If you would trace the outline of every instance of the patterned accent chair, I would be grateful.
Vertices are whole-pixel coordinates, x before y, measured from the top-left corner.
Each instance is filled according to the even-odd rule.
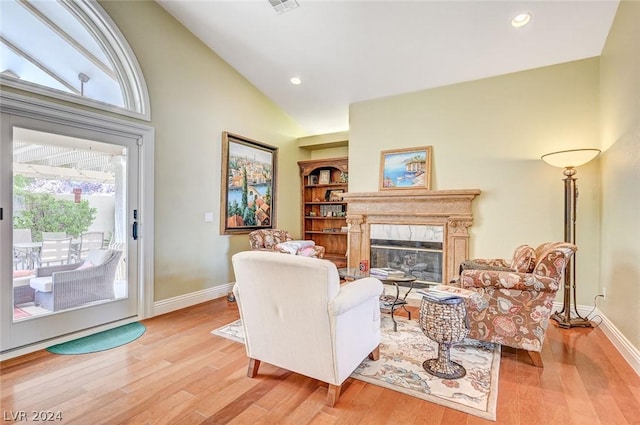
[[[274,251],[284,253],[294,254],[317,258],[323,258],[326,249],[323,246],[317,245],[312,241],[295,241],[289,232],[285,230],[275,229],[259,229],[249,233],[249,241],[251,250]]]
[[[502,259],[476,259],[462,263],[460,276],[447,285],[441,285],[436,288],[458,293],[464,297],[471,328],[469,338],[490,342],[528,351],[533,364],[538,367],[543,367],[541,352],[557,291],[562,287],[565,267],[577,249],[575,245],[563,242],[541,244],[535,249],[525,245],[518,247],[510,261]]]

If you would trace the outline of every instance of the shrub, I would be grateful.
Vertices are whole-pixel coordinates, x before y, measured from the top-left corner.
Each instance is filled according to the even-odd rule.
[[[34,240],[40,241],[42,237],[42,232],[64,232],[71,237],[78,237],[89,229],[96,216],[97,209],[90,207],[88,201],[84,200],[78,203],[67,200],[58,199],[49,194],[22,192],[21,195],[26,209],[20,211],[14,218],[14,228],[26,228],[31,229]]]

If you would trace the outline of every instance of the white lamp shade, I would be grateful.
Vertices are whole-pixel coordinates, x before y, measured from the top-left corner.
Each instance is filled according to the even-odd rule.
[[[560,151],[543,155],[541,159],[551,166],[562,168],[571,168],[580,166],[585,164],[592,160],[599,155],[601,151],[598,149],[591,148],[587,149],[580,149]]]

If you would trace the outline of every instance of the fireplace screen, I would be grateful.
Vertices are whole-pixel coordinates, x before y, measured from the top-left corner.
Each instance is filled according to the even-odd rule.
[[[417,278],[416,282],[424,287],[430,284],[441,284],[443,273],[443,235],[441,226],[389,225],[383,225],[371,224],[371,238],[370,267],[387,267],[400,270]]]

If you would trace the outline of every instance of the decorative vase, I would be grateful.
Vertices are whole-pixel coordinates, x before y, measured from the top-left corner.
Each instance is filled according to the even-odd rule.
[[[439,345],[437,358],[425,360],[422,367],[429,373],[440,378],[455,379],[460,378],[466,375],[466,371],[463,366],[450,360],[450,349],[452,345],[464,339],[469,334],[469,327],[464,300],[458,297],[439,300],[424,297],[421,304],[419,324],[426,336],[434,341]]]

